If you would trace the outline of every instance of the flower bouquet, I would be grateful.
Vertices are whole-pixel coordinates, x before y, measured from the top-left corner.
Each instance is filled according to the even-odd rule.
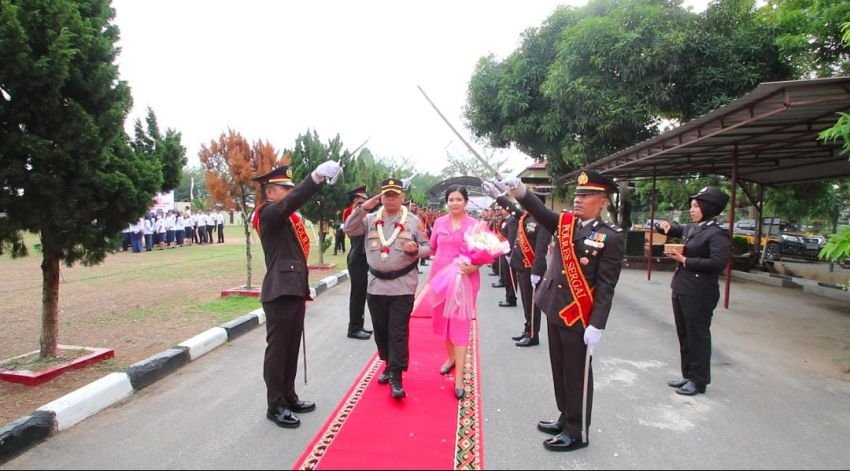
[[[510,250],[508,242],[501,240],[487,228],[486,223],[482,221],[471,228],[463,235],[465,243],[460,255],[451,263],[438,272],[422,290],[416,304],[427,302],[431,308],[436,308],[443,302],[441,315],[445,318],[450,319],[467,320],[473,317],[476,301],[472,286],[468,276],[464,276],[459,267],[465,263],[480,265],[490,263],[499,256],[506,253]]]

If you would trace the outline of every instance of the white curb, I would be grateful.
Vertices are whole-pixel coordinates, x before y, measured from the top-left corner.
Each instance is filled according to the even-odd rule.
[[[226,330],[220,327],[214,327],[183,342],[177,345],[189,348],[190,361],[193,361],[212,350],[227,342],[227,334]]]
[[[326,288],[330,288],[334,286],[338,283],[338,281],[337,277],[332,275],[324,278],[319,282],[326,284]]]
[[[259,308],[252,311],[248,313],[257,317],[260,325],[264,324],[266,321],[266,317],[263,308]]]
[[[39,408],[39,410],[55,412],[58,432],[67,429],[105,408],[131,396],[134,391],[128,375],[122,372],[120,373],[111,373],[101,378]]]

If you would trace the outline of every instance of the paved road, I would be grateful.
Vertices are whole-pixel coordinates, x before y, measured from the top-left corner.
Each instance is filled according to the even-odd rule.
[[[654,273],[650,282],[642,271],[624,270],[606,332],[593,360],[597,384],[590,447],[567,455],[547,452],[542,447],[543,434],[535,430],[536,421],[556,414],[544,333],[540,347],[520,349],[509,339],[522,329],[520,309],[495,307],[503,292],[489,287],[493,277],[482,278],[480,325],[485,467],[493,469],[652,468],[847,468],[850,458],[850,379],[811,368],[794,342],[759,338],[758,322],[769,323],[777,311],[800,313],[799,329],[806,328],[805,315],[827,319],[831,331],[817,333],[833,343],[850,338],[850,308],[793,290],[735,281],[731,310],[718,310],[712,331],[714,336],[713,382],[707,394],[689,398],[676,395],[664,383],[677,375],[678,351],[669,305],[669,273]],[[318,411],[302,415],[302,426],[295,430],[280,430],[264,418],[264,386],[260,375],[265,333],[260,328],[220,348],[120,404],[52,438],[4,465],[2,469],[65,468],[110,469],[147,468],[290,468],[375,350],[373,343],[344,338],[348,287],[346,283],[322,295],[307,309],[308,383],[305,387],[299,373],[298,394],[319,404]],[[380,452],[381,443],[363,452],[363,465],[368,467],[368,454]]]

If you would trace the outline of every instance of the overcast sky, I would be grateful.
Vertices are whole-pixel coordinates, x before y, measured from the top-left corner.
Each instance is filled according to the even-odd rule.
[[[297,135],[313,128],[325,142],[339,132],[345,146],[351,150],[368,138],[368,147],[378,158],[410,158],[420,172],[439,173],[446,164],[446,148],[456,155],[469,155],[462,144],[451,132],[415,87],[420,84],[453,125],[481,152],[483,147],[471,141],[462,117],[468,83],[479,57],[492,53],[502,60],[519,46],[522,31],[540,25],[560,4],[582,5],[585,0],[463,1],[432,0],[428,2],[380,1],[310,1],[113,0],[121,35],[119,65],[122,79],[129,81],[135,105],[128,126],[150,106],[156,113],[161,129],[173,128],[181,132],[190,165],[197,165],[200,146],[232,127],[252,141],[264,138],[280,149],[293,147]],[[533,162],[517,152],[500,151],[496,154],[508,157],[514,174]],[[707,0],[685,0],[701,11]]]

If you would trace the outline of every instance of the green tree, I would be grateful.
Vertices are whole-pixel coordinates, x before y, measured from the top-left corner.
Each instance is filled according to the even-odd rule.
[[[793,69],[784,58],[781,50],[776,44],[781,29],[765,20],[764,14],[755,9],[754,0],[724,0],[713,3],[702,13],[690,20],[687,37],[676,64],[677,70],[672,105],[667,116],[685,122],[708,113],[748,93],[762,82],[787,80],[795,77]]]
[[[778,216],[792,223],[814,223],[822,229],[834,234],[837,230],[838,221],[842,210],[848,207],[850,203],[850,181],[845,179],[830,181],[806,183],[795,185],[789,185],[773,188],[768,188],[765,193],[765,207],[766,215]]]
[[[341,212],[349,204],[347,192],[351,189],[346,186],[347,178],[344,173],[334,185],[325,184],[315,198],[303,206],[300,211],[304,216],[319,227],[318,233],[319,239],[318,264],[324,264],[324,253],[330,246],[330,241],[327,237],[335,221],[339,220]],[[354,155],[348,150],[343,150],[343,145],[339,134],[325,144],[321,141],[317,132],[309,130],[297,137],[292,156],[293,174],[297,182],[305,178],[310,178],[310,174],[319,164],[328,160],[335,160],[341,162],[348,169]],[[349,182],[348,186],[355,186]],[[356,160],[361,160],[358,155]]]
[[[207,145],[203,145],[198,155],[205,171],[205,182],[209,195],[208,202],[221,204],[224,209],[235,209],[241,211],[246,248],[246,289],[252,289],[252,271],[251,214],[256,204],[256,185],[252,178],[257,175],[264,174],[276,166],[284,164],[288,160],[287,156],[280,157],[272,145],[266,142],[256,142],[252,145],[238,132],[230,130],[226,134],[222,133],[217,140],[213,140]]]
[[[775,43],[781,50],[781,55],[793,66],[795,78],[830,77],[850,74],[850,42],[842,39],[842,24],[850,19],[850,2],[839,0],[769,0],[761,10],[765,21],[776,27],[779,34],[774,39]]]
[[[435,184],[443,180],[442,177],[429,174],[419,174],[417,173],[411,181],[410,187],[407,192],[407,199],[415,203],[421,207],[427,207],[429,203],[428,195],[427,191]]]
[[[839,113],[839,117],[835,125],[823,131],[819,135],[819,139],[829,142],[834,141],[843,141],[842,153],[850,153],[850,114],[844,113]],[[843,23],[843,42],[846,46],[850,46],[850,22]]]
[[[441,179],[446,179],[461,176],[474,176],[493,177],[493,172],[473,155],[461,156],[453,154],[447,150],[447,155],[448,165],[444,167],[440,175]],[[492,153],[490,155],[482,156],[488,164],[500,174],[507,175],[512,173],[512,169],[506,167],[507,158],[495,159]]]
[[[523,34],[521,46],[503,61],[482,57],[469,83],[466,116],[475,135],[497,148],[512,144],[537,159],[548,158],[550,175],[554,178],[658,134],[662,119],[687,119],[731,100],[761,81],[785,77],[789,69],[776,59],[775,33],[759,19],[752,0],[718,0],[700,15],[684,9],[679,0],[591,0],[585,7],[561,7],[538,28],[529,29]]]
[[[164,137],[160,131],[155,114],[152,109],[148,107],[144,127],[140,119],[136,120],[134,128],[135,135],[131,144],[138,154],[154,157],[159,163],[162,169],[163,182],[160,192],[169,192],[178,186],[182,177],[182,168],[187,164],[186,149],[182,146],[180,133],[169,128]]]
[[[209,196],[206,187],[206,174],[202,167],[193,167],[184,167],[179,185],[174,189],[175,193],[175,201],[192,201],[194,209],[196,200],[202,201]],[[203,210],[204,205],[197,208]],[[194,187],[192,184],[194,181]]]
[[[153,195],[164,186],[163,165],[154,155],[134,151],[124,130],[124,123],[131,105],[130,89],[119,77],[116,64],[118,29],[112,22],[115,13],[107,0],[0,0],[0,86],[11,96],[9,101],[0,101],[0,205],[0,212],[5,214],[0,235],[13,249],[13,256],[26,254],[19,236],[23,230],[39,234],[42,257],[42,327],[40,343],[42,357],[55,356],[58,338],[60,262],[70,267],[77,262],[92,264],[100,263],[114,247],[117,235],[127,224],[136,220],[150,207]]]

